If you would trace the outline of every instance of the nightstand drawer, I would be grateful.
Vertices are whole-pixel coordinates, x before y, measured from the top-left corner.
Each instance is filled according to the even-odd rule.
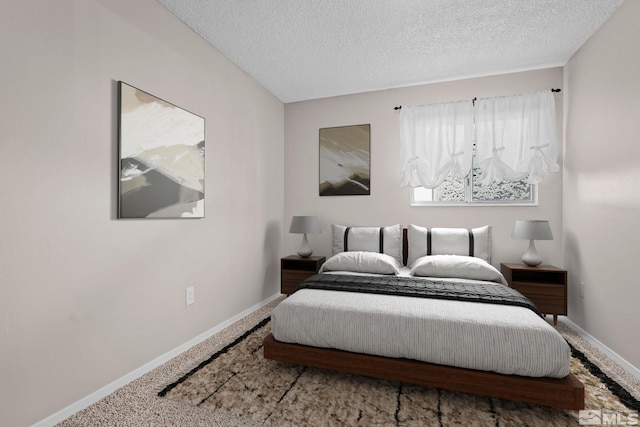
[[[281,292],[288,295],[292,294],[300,283],[309,277],[317,273],[313,271],[284,270],[283,270],[281,274]]]
[[[298,284],[307,278],[317,273],[315,272],[309,271],[282,270],[282,278],[283,282],[294,282]]]
[[[542,297],[546,298],[564,300],[565,291],[564,287],[560,285],[554,285],[535,283],[525,283],[515,282],[510,285],[512,287],[530,298],[534,297],[538,298]]]
[[[565,305],[565,296],[563,287],[555,285],[532,285],[514,284],[512,287],[530,299],[542,313],[547,313],[566,314]]]

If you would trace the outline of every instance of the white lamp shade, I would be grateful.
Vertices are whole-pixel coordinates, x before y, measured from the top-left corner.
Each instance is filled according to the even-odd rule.
[[[553,240],[553,235],[548,221],[544,220],[516,220],[512,235],[512,237],[516,239],[537,240]]]
[[[309,233],[321,233],[321,226],[319,221],[316,216],[293,216],[292,219],[289,232],[292,233],[304,234]]]

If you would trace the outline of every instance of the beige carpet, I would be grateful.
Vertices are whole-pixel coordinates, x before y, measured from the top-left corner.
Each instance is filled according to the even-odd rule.
[[[60,424],[64,426],[225,426],[384,425],[419,426],[479,425],[506,426],[529,425],[579,425],[577,411],[566,411],[476,396],[277,363],[262,359],[261,340],[268,331],[268,325],[258,328],[244,339],[237,339],[268,316],[277,301],[252,314]],[[567,326],[560,324],[558,329],[570,343],[604,371],[604,375],[629,391],[631,400],[640,398],[640,383],[583,340]],[[633,410],[620,402],[602,382],[588,371],[579,360],[573,359],[572,370],[585,384],[587,397],[586,408],[619,411],[623,414]],[[179,381],[164,397],[158,397],[158,392]]]

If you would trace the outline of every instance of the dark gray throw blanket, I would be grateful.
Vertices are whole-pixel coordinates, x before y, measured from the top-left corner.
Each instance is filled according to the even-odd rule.
[[[541,313],[531,301],[513,288],[497,284],[478,282],[468,282],[436,280],[425,278],[417,278],[401,276],[366,276],[343,274],[316,274],[301,282],[296,289],[317,289],[379,294],[477,302],[493,304],[519,306],[531,309],[538,315],[542,317]]]

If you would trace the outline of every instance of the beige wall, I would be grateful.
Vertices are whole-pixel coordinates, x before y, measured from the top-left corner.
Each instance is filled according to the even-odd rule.
[[[153,0],[93,0],[71,1],[4,1],[0,7],[0,38],[2,62],[0,69],[0,160],[0,426],[26,426],[43,419],[279,292],[279,257],[282,253],[284,105],[242,72]],[[116,83],[120,79],[200,115],[206,118],[206,218],[201,220],[116,220],[117,186]],[[186,286],[195,286],[196,304],[185,308],[184,293]]]
[[[565,262],[569,270],[570,292],[569,310],[571,319],[593,336],[636,367],[640,367],[640,343],[636,329],[639,324],[640,279],[638,275],[638,263],[640,235],[640,113],[640,57],[638,49],[640,38],[640,1],[626,1],[604,25],[571,59],[565,69],[566,93],[566,159],[564,171]],[[580,282],[584,283],[583,297],[580,296]]]
[[[537,248],[547,263],[562,265],[562,173],[549,175],[539,187],[539,207],[410,207],[409,189],[400,187],[400,170],[399,113],[392,108],[398,105],[416,105],[481,97],[498,96],[563,87],[562,67],[534,71],[455,81],[294,103],[285,105],[285,228],[293,215],[318,215],[323,223],[323,234],[308,236],[315,254],[331,254],[331,223],[379,226],[401,223],[405,225],[411,223],[433,227],[473,227],[493,224],[493,263],[518,261],[527,247],[527,242],[510,238],[515,219],[549,219],[557,240],[537,242]],[[319,134],[319,128],[371,123],[371,196],[318,196]],[[285,234],[285,252],[295,253],[300,242],[301,236]],[[563,94],[557,94],[558,140],[561,141]]]

